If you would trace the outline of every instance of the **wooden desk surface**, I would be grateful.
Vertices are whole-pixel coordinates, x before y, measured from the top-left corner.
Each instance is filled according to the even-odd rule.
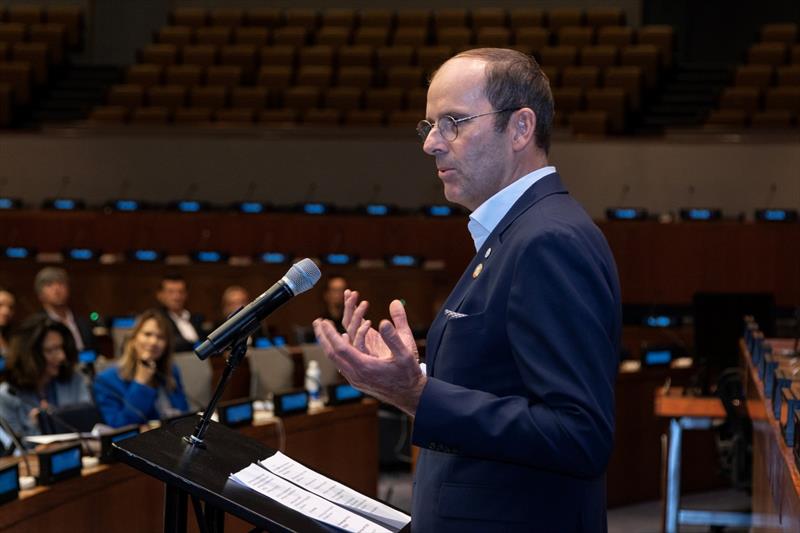
[[[84,469],[81,476],[51,485],[20,491],[20,499],[0,505],[0,532],[29,533],[41,531],[129,532],[160,531],[163,527],[163,483],[123,464],[115,463]],[[240,429],[242,433],[278,449],[281,440],[285,440],[285,451],[292,457],[371,496],[376,495],[378,470],[377,402],[372,399],[363,402],[322,409],[317,412],[283,418],[282,430],[276,421]],[[226,516],[225,529],[230,533],[250,531],[253,527],[231,516]],[[194,517],[189,516],[189,531],[197,531]]]
[[[720,399],[713,396],[685,396],[683,387],[672,387],[665,395],[663,387],[655,390],[655,416],[674,418],[687,417],[722,418],[726,418],[726,413]],[[766,418],[762,403],[756,400],[748,401],[748,409],[751,419],[755,420]]]

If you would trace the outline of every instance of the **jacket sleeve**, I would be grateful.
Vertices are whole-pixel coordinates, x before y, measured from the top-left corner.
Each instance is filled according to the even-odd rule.
[[[519,255],[512,276],[507,308],[486,311],[506,314],[506,333],[524,389],[520,395],[499,397],[486,391],[474,390],[430,377],[420,399],[415,419],[413,442],[420,446],[474,457],[515,463],[581,477],[596,477],[605,471],[612,447],[614,420],[613,390],[618,361],[619,299],[611,254],[567,232],[559,231],[543,234],[529,242]]]
[[[131,424],[140,424],[147,421],[156,401],[157,393],[156,389],[133,381],[125,382],[113,371],[100,374],[95,381],[94,388],[95,401],[106,423],[114,427],[119,427]]]

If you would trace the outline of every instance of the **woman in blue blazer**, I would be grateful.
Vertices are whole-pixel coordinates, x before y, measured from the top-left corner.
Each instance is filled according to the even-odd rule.
[[[95,379],[94,388],[95,400],[106,423],[114,427],[144,423],[150,420],[166,418],[184,413],[189,410],[178,369],[172,362],[172,340],[170,327],[161,313],[154,310],[148,310],[138,317],[130,338],[118,363],[100,373]]]

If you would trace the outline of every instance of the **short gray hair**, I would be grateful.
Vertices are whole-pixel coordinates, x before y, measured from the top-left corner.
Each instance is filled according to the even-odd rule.
[[[63,268],[49,266],[41,269],[37,274],[34,281],[34,288],[36,295],[40,294],[44,287],[52,283],[59,282],[66,284],[68,284],[69,280],[68,274]]]

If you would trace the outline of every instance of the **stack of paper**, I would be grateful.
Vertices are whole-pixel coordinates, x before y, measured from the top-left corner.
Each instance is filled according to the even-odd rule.
[[[300,464],[279,451],[272,456],[231,475],[232,479],[294,510],[321,522],[349,532],[370,533],[390,533],[398,530],[410,522],[409,516],[322,475]]]

